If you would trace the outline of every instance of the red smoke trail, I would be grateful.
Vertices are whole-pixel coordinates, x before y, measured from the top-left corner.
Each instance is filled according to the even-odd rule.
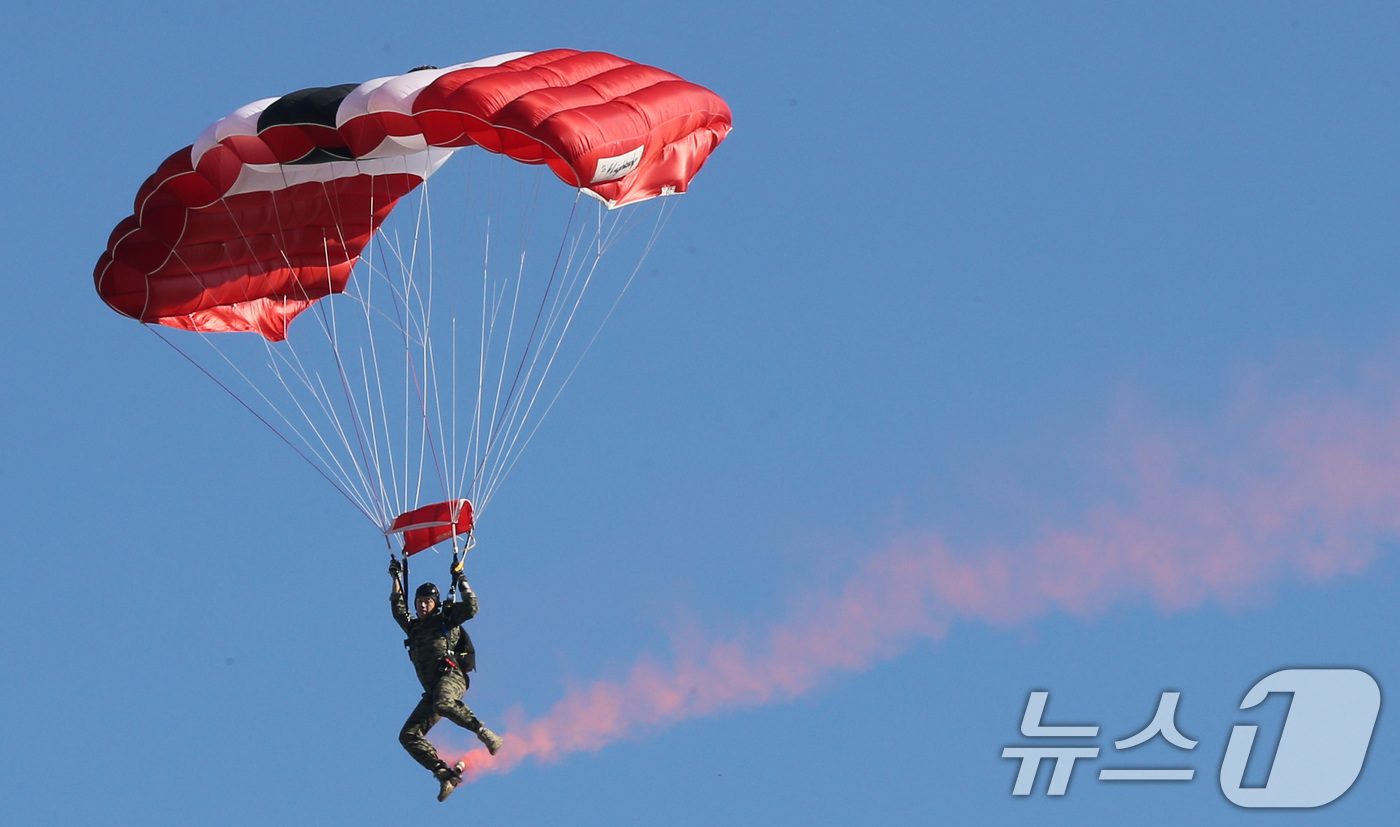
[[[541,718],[511,724],[502,752],[493,758],[480,748],[466,755],[469,776],[508,771],[527,759],[546,762],[691,718],[798,697],[837,672],[858,671],[895,656],[917,638],[941,636],[955,618],[1010,624],[1057,610],[1089,615],[1119,601],[1147,598],[1163,610],[1180,610],[1210,599],[1229,602],[1282,578],[1323,579],[1364,569],[1379,541],[1400,531],[1400,382],[1372,368],[1353,391],[1278,399],[1254,382],[1214,427],[1187,429],[1145,424],[1137,417],[1123,416],[1114,432],[1133,434],[1116,453],[1125,459],[1111,481],[1112,498],[1088,510],[1076,525],[1046,526],[1022,548],[986,548],[960,554],[935,535],[909,536],[866,558],[838,590],[801,602],[811,608],[772,626],[759,647],[719,639],[695,656],[678,654],[669,667],[642,657],[622,681],[601,680],[568,694]]]

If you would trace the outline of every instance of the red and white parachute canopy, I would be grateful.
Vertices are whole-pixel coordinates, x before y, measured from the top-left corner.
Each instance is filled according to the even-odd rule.
[[[560,350],[602,257],[630,227],[617,208],[688,190],[692,178],[731,129],[730,111],[716,94],[664,71],[600,52],[554,51],[506,54],[445,68],[426,68],[362,83],[304,90],[246,105],[207,128],[193,144],[169,156],[138,190],[132,214],[118,223],[94,272],[97,292],[114,310],[137,320],[197,333],[253,392],[238,393],[213,368],[197,362],[314,465],[387,533],[413,524],[411,552],[472,529],[472,498],[479,510],[533,430],[525,431],[531,409],[540,417],[557,396]],[[406,230],[385,233],[384,225],[398,201],[429,179],[456,151],[473,146],[526,165],[542,165],[570,187],[597,200],[593,218],[574,200],[562,239],[543,252],[528,250],[529,228],[505,257],[499,253],[501,219],[488,222],[481,261],[450,268],[423,251],[434,217],[425,199]],[[256,332],[264,338],[259,358],[288,397],[277,402],[211,333]],[[477,176],[471,186],[472,209],[492,209],[513,192],[507,183],[488,193]],[[475,382],[458,382],[465,360],[456,358],[462,338],[480,342]],[[470,281],[479,298],[444,312],[441,297]],[[456,422],[471,396],[477,397],[467,438],[455,439]],[[320,368],[309,351],[312,338],[325,338],[329,356]],[[534,278],[544,284],[537,311],[524,286]],[[317,308],[317,325],[289,326],[311,308]],[[436,532],[418,518],[439,511]],[[526,196],[526,223],[541,207]],[[442,501],[422,504],[435,486]],[[366,256],[379,240],[378,264]],[[184,353],[181,340],[162,336]],[[384,351],[396,339],[397,356]]]

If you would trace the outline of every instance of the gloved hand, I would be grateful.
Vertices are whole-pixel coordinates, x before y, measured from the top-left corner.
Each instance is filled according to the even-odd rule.
[[[403,569],[400,561],[396,558],[391,556],[391,563],[389,564],[388,573],[397,580],[401,578]]]

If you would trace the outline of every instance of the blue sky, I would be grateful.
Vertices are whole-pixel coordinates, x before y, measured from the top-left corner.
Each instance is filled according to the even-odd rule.
[[[1363,668],[1388,692],[1395,672],[1400,397],[1397,160],[1400,13],[1382,4],[1182,4],[1151,10],[1110,4],[624,4],[525,7],[424,3],[407,10],[354,1],[334,4],[29,4],[11,9],[0,39],[9,92],[4,118],[5,360],[0,445],[11,595],[0,607],[5,666],[0,688],[0,813],[12,823],[396,823],[445,811],[481,824],[1228,823],[1236,819],[1378,824],[1396,809],[1397,737],[1385,700],[1361,779],[1321,810],[1249,812],[1227,803],[1215,781],[1232,725],[1277,731],[1287,703],[1237,708],[1254,682],[1283,667]],[[152,336],[106,309],[91,289],[91,268],[142,179],[213,120],[256,98],[513,51],[556,47],[601,49],[672,70],[725,96],[737,127],[685,195],[646,269],[497,498],[468,570],[483,606],[470,628],[480,653],[468,704],[510,737],[601,686],[631,687],[639,662],[668,680],[726,650],[747,664],[795,666],[802,679],[634,725],[599,744],[480,778],[446,803],[394,739],[419,692],[387,610],[383,547],[373,528],[257,423]],[[1011,796],[1020,717],[1031,690],[1050,690],[1049,723],[1099,724],[1103,759],[1077,771],[1064,798]],[[1118,757],[1110,744],[1143,728],[1164,691],[1182,692],[1177,724],[1200,744],[1188,754],[1158,742]],[[1128,763],[1194,766],[1196,779],[1176,784],[1098,782],[1097,768]],[[888,621],[860,628],[842,597]],[[434,733],[444,748],[472,746],[445,723]],[[775,628],[818,644],[775,649]],[[733,673],[696,667],[708,692]],[[893,586],[913,584],[917,607],[900,604]],[[898,562],[919,578],[872,576]]]

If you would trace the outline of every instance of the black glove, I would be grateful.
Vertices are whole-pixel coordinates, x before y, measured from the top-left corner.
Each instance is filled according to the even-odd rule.
[[[402,565],[398,559],[391,556],[391,562],[389,565],[388,572],[393,578],[397,580],[401,578],[403,569]]]

